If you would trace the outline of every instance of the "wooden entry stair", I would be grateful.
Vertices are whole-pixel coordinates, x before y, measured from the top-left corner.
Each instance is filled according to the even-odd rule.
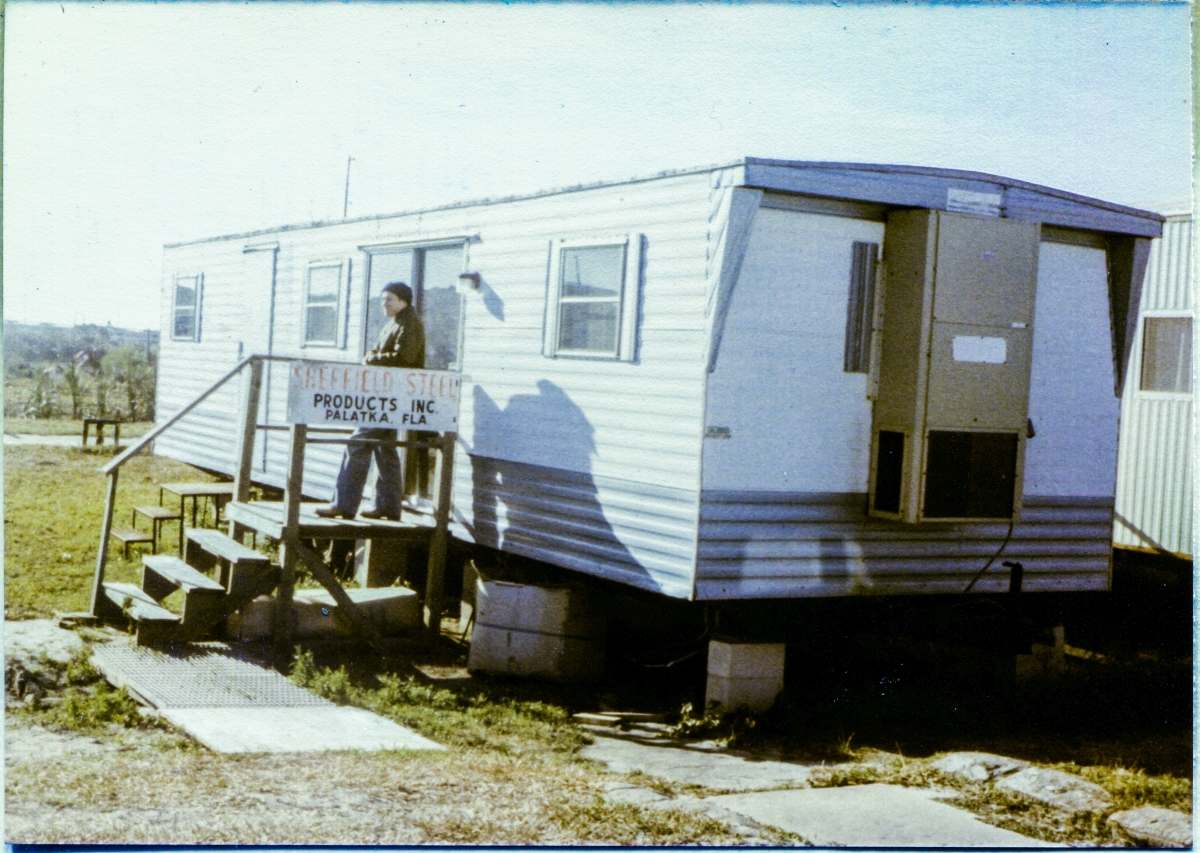
[[[218,531],[195,529],[187,533],[187,561],[169,555],[147,555],[143,557],[141,585],[104,581],[100,617],[110,621],[128,620],[134,626],[137,644],[141,646],[159,646],[203,639],[228,616],[258,596],[271,592],[278,585],[279,567],[271,565],[266,556],[246,548]],[[176,591],[182,591],[182,614],[178,615],[162,605]],[[213,571],[216,577],[211,577],[204,571]]]
[[[291,359],[256,355],[242,361],[198,397],[106,466],[108,487],[92,594],[91,613],[98,618],[134,624],[138,645],[175,644],[203,638],[228,616],[260,595],[276,590],[272,637],[277,657],[285,664],[292,654],[292,603],[297,569],[303,567],[326,589],[357,632],[374,646],[378,640],[365,614],[347,594],[320,554],[310,546],[309,539],[353,539],[396,538],[427,544],[429,555],[424,606],[426,627],[435,638],[440,630],[456,433],[447,432],[429,441],[396,441],[396,445],[437,450],[437,495],[432,516],[411,516],[402,522],[343,520],[332,524],[301,508],[306,444],[364,443],[342,428],[314,428],[312,437],[305,424],[276,425],[257,423],[264,363]],[[183,559],[161,555],[144,555],[141,585],[104,581],[120,467],[243,370],[248,370],[233,466],[236,472],[229,505],[230,535],[194,527],[187,531]],[[280,503],[251,501],[251,475],[255,436],[259,430],[287,430],[290,446],[284,500]],[[247,533],[261,533],[279,544],[279,566],[241,543]],[[177,591],[183,592],[182,613],[176,614],[162,605]]]

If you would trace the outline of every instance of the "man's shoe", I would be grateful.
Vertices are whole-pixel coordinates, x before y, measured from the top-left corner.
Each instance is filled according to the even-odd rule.
[[[314,512],[318,516],[324,518],[341,518],[352,519],[353,515],[345,512],[336,506],[318,507]]]
[[[399,513],[390,513],[376,509],[370,510],[362,511],[360,514],[363,518],[381,520],[399,521],[400,517]]]

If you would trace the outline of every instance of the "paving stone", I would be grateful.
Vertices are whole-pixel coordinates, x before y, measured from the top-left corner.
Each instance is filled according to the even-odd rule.
[[[746,816],[763,825],[772,826],[791,832],[818,846],[887,847],[1030,847],[1055,846],[977,821],[970,813],[931,799],[929,792],[885,784],[873,784],[838,788],[786,790],[726,795],[710,798],[712,802]]]
[[[26,673],[43,687],[53,689],[62,686],[65,666],[85,650],[85,644],[75,632],[59,628],[56,622],[51,620],[26,620],[22,621],[5,621],[4,626],[4,644],[7,669]]]
[[[1029,767],[1001,778],[995,783],[998,788],[1024,795],[1062,810],[1072,812],[1102,811],[1112,807],[1112,799],[1103,788],[1074,775],[1061,771],[1044,768]]]
[[[724,822],[741,837],[740,844],[751,846],[763,846],[775,844],[775,836],[769,834],[769,830],[761,824],[749,817],[719,804],[714,800],[686,796],[673,799],[668,798],[661,801],[649,804],[651,808],[662,809],[680,809],[709,817]]]
[[[941,757],[931,763],[932,767],[941,772],[971,781],[984,782],[996,779],[1027,767],[1027,763],[1019,760],[982,752],[954,752]]]
[[[593,744],[583,747],[582,756],[602,762],[612,771],[622,773],[641,771],[650,775],[686,784],[696,784],[715,789],[737,791],[774,788],[787,784],[799,784],[807,781],[814,767],[784,762],[757,760],[724,752],[712,742],[674,746],[669,746],[660,741],[643,743],[629,737],[598,736]],[[607,735],[609,731],[599,730],[597,735]]]
[[[358,708],[329,705],[325,707],[245,707],[165,708],[161,710],[162,716],[194,737],[212,750],[223,753],[274,753],[317,752],[331,750],[441,750],[445,748],[391,721]]]
[[[1192,847],[1192,820],[1190,815],[1153,806],[1144,806],[1136,809],[1118,812],[1109,817],[1109,823],[1116,825],[1137,843],[1161,847],[1171,847],[1188,848]]]

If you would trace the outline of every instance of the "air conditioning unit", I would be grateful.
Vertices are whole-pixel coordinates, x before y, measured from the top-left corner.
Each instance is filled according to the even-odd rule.
[[[885,238],[886,283],[873,418],[869,500],[870,515],[909,522],[1017,519],[1020,509],[1028,410],[1040,225],[1016,220],[929,210],[903,210],[889,214]]]

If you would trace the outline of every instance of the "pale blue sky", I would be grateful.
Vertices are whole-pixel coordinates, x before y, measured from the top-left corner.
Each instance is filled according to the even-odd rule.
[[[1189,198],[1191,177],[1190,10],[1186,4],[772,5],[344,4],[57,3],[10,0],[6,8],[4,130],[4,310],[15,320],[157,328],[163,243],[341,216],[346,158],[353,155],[349,215],[360,216],[728,161],[744,156],[911,164],[986,171],[1136,206],[1155,207]]]

